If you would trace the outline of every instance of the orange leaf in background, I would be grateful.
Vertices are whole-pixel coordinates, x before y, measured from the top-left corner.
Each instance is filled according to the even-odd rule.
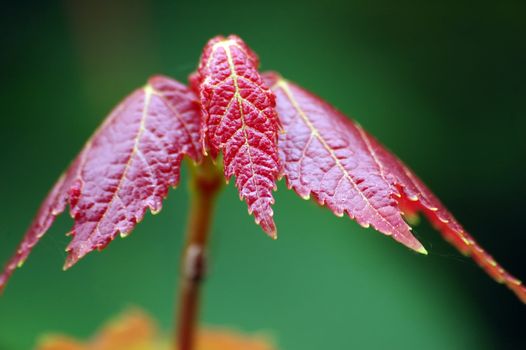
[[[170,342],[161,336],[154,321],[147,314],[137,309],[133,309],[124,313],[116,319],[105,325],[90,341],[82,342],[63,335],[46,335],[38,342],[36,350],[167,350],[171,349]],[[202,329],[198,336],[196,350],[277,350],[266,338],[261,336],[246,336],[231,330],[219,329]]]
[[[168,347],[163,347],[158,338],[157,326],[153,320],[145,313],[137,309],[133,309],[124,313],[117,318],[107,323],[90,341],[82,342],[70,337],[62,335],[45,335],[39,342],[37,346],[37,350],[147,350],[168,349]]]
[[[210,329],[201,329],[197,342],[196,350],[277,350],[277,348],[271,344],[273,343],[263,336],[246,336],[231,330],[223,329]]]

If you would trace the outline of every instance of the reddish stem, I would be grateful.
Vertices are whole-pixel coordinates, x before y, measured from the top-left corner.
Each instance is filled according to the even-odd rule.
[[[175,347],[178,350],[192,350],[194,347],[197,329],[199,306],[200,286],[206,272],[206,249],[212,218],[215,198],[223,182],[223,177],[210,158],[206,157],[201,164],[193,167],[191,183],[191,203],[188,220],[187,239],[182,259],[178,319]]]

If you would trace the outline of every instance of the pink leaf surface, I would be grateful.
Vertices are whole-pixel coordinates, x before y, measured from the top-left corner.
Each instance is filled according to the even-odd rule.
[[[264,84],[257,69],[258,63],[257,56],[236,36],[217,37],[208,42],[203,52],[197,76],[191,77],[191,85],[199,89],[205,122],[204,139],[212,156],[216,157],[219,151],[223,152],[224,173],[227,179],[235,175],[235,183],[241,198],[247,202],[250,214],[254,214],[255,220],[270,236],[276,237],[276,230],[271,206],[274,202],[272,191],[276,188],[276,181],[280,174],[280,167],[277,146],[277,138],[279,123],[274,109],[275,101],[273,94]]]
[[[311,196],[339,216],[346,214],[365,227],[372,226],[378,231],[391,237],[415,251],[426,253],[425,249],[414,236],[402,216],[421,212],[430,220],[446,239],[465,255],[470,255],[495,280],[508,286],[522,301],[526,303],[526,289],[519,280],[512,276],[481,248],[423,183],[402,162],[383,147],[357,124],[346,117],[329,104],[305,90],[273,73],[266,73],[263,78],[276,94],[277,111],[285,132],[279,138],[279,151],[287,184],[306,200]]]
[[[69,268],[85,255],[95,249],[101,250],[119,233],[125,237],[143,217],[148,207],[154,214],[161,210],[162,200],[167,194],[169,187],[178,185],[181,160],[185,154],[197,161],[201,160],[202,150],[199,140],[201,124],[199,106],[194,93],[178,82],[158,75],[150,79],[145,87],[135,91],[114,109],[52,189],[43,203],[16,252],[0,277],[0,290],[2,289],[15,268],[23,263],[33,247],[48,230],[55,219],[69,205],[74,224],[71,234],[73,238],[67,248],[68,256],[64,268]]]

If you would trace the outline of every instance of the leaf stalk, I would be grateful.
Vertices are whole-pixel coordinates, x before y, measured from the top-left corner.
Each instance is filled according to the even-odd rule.
[[[193,350],[198,329],[198,320],[200,293],[201,285],[206,273],[206,250],[212,221],[215,199],[224,182],[222,172],[215,165],[210,157],[205,157],[200,164],[192,166],[190,185],[191,189],[190,207],[185,247],[182,259],[180,281],[179,302],[177,315],[176,338],[174,345],[176,350]]]

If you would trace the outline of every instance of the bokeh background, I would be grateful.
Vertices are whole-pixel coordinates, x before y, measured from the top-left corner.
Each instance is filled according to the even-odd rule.
[[[446,203],[470,232],[512,272],[526,280],[526,233],[524,228],[526,155],[526,3],[522,1],[440,1],[434,2],[330,0],[316,1],[136,1],[14,1],[3,3],[0,15],[0,158],[0,261],[8,260],[45,194],[108,111],[131,90],[142,85],[150,74],[163,73],[183,81],[196,66],[202,45],[213,35],[238,33],[260,54],[263,70],[272,69],[310,89],[355,118],[410,165]],[[526,308],[505,288],[492,281],[469,260],[450,248],[424,221],[415,231],[430,253],[427,257],[414,254],[390,239],[298,198],[280,183],[275,209],[280,239],[270,241],[253,222],[232,186],[225,189],[219,200],[211,244],[211,268],[203,296],[202,319],[204,324],[229,326],[246,332],[263,331],[273,336],[281,349],[525,349]],[[148,215],[128,239],[114,241],[104,252],[91,254],[68,272],[61,272],[71,219],[61,217],[11,282],[0,301],[0,350],[32,349],[38,336],[51,330],[86,338],[105,320],[131,305],[142,307],[155,317],[167,333],[171,328],[188,198],[185,174],[179,189],[171,192],[160,215]]]

